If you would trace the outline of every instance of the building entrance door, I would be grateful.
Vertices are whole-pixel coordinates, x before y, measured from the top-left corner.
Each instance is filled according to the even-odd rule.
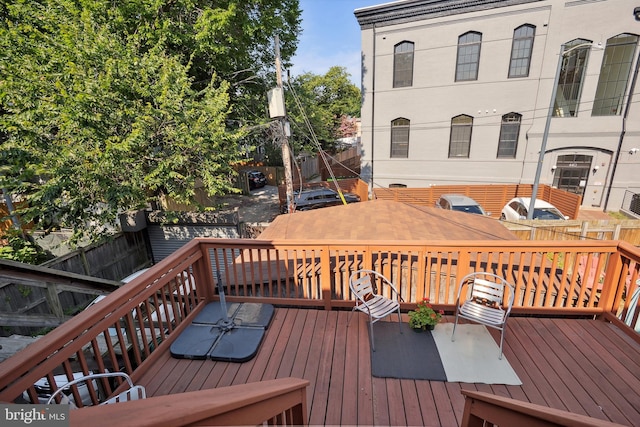
[[[559,156],[556,165],[553,184],[556,188],[560,189],[583,196],[586,188],[592,161],[592,156],[572,154],[568,155]]]

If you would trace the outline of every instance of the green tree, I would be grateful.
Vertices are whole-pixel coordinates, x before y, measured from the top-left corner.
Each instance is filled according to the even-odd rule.
[[[324,150],[330,151],[334,149],[334,143],[336,139],[343,137],[342,123],[345,117],[360,117],[360,111],[361,99],[360,90],[348,80],[350,76],[344,67],[334,66],[326,74],[321,76],[310,73],[305,73],[293,79],[290,86],[292,90],[287,93],[287,112],[292,125],[292,140],[296,146],[311,151],[317,151],[306,122],[310,123],[313,132]]]
[[[4,259],[37,265],[42,263],[54,257],[51,253],[43,249],[28,236],[23,236],[21,232],[15,229],[11,229],[0,235],[0,259]]]
[[[0,147],[0,185],[27,203],[19,213],[24,221],[34,221],[37,229],[56,224],[73,228],[77,237],[88,233],[96,238],[113,223],[120,211],[142,207],[161,193],[181,202],[192,202],[197,180],[211,196],[232,191],[233,164],[243,155],[239,148],[250,127],[266,121],[264,93],[269,86],[269,70],[273,68],[273,36],[277,31],[283,41],[281,52],[286,61],[295,52],[300,14],[297,0],[219,1],[178,0],[135,0],[124,2],[100,0],[21,0],[0,9],[0,128],[6,136]]]

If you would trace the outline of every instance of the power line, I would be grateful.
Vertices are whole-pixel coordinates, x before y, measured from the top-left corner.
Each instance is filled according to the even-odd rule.
[[[556,230],[551,227],[541,227],[505,220],[500,220],[502,224],[505,223],[527,227],[531,229],[552,230],[557,234],[597,241],[601,239],[594,238],[587,236],[575,235],[577,234]],[[415,200],[415,204],[403,202],[409,206],[414,207],[424,213],[436,217],[433,213],[420,209],[419,206],[422,206],[423,201],[416,198],[409,197],[410,200]],[[340,165],[355,175],[357,178],[362,179],[361,174],[351,169],[346,165],[335,158],[327,154],[334,162]],[[443,220],[477,232],[478,230],[465,225],[445,217],[437,216],[438,220]],[[395,190],[390,188],[384,187],[372,181],[372,185],[380,189],[393,193]],[[504,238],[491,233],[480,232],[499,239],[504,239]]]
[[[341,189],[338,182],[328,161],[326,155],[319,142],[317,138],[306,113],[294,89],[288,80],[287,82],[290,90],[302,116],[304,121],[308,128],[312,137],[312,141],[315,145],[324,163],[332,178],[337,190],[343,204],[347,204]]]
[[[523,119],[521,123],[527,123],[536,119],[545,119],[548,108],[544,108],[545,114],[537,115],[535,114],[543,110],[542,108],[538,109],[510,111],[506,113],[487,114],[480,116],[475,116],[468,114],[458,114],[454,117],[461,115],[468,115],[474,119],[483,120],[493,118],[501,118],[505,115],[514,112],[522,115]],[[431,130],[446,129],[450,128],[452,118],[444,120],[417,122],[411,118],[411,129],[416,130]],[[360,129],[370,131],[387,130],[391,128],[389,124],[372,127],[362,125]],[[500,121],[493,123],[474,123],[474,126],[485,127],[502,125]],[[570,119],[582,116],[569,116],[565,117],[553,116],[557,119]],[[582,101],[577,105],[584,105],[593,103],[594,99],[590,101]],[[609,117],[613,116],[588,116],[592,118]],[[640,100],[630,102],[631,105],[638,104]],[[525,113],[532,113],[535,115],[527,117]],[[615,99],[618,97],[604,98],[604,100]]]

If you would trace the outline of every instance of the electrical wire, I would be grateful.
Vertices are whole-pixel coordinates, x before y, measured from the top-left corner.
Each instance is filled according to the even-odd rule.
[[[304,122],[308,128],[311,135],[311,140],[315,145],[333,181],[337,191],[343,204],[346,205],[347,203],[342,191],[330,165],[327,159],[327,157],[318,140],[311,124],[298,96],[293,87],[288,80],[287,82],[288,86],[293,96],[295,102],[300,112]]]
[[[425,214],[435,217],[442,221],[446,221],[474,231],[475,233],[479,232],[498,239],[506,240],[505,238],[489,233],[481,231],[445,217],[438,216],[428,211],[423,210],[419,207],[422,202],[420,199],[409,197],[416,202],[415,204],[407,203],[406,204],[419,210]],[[578,237],[583,240],[586,239],[596,241],[601,240],[593,237],[577,235],[573,233],[558,231],[551,227],[541,227],[505,220],[499,220],[504,223],[528,227],[531,229],[552,230],[557,234],[573,237]],[[327,154],[333,161],[355,175],[360,179],[362,179],[361,175],[357,172],[349,168],[349,167],[332,156]],[[380,189],[393,193],[395,190],[380,185],[372,182],[372,185]]]

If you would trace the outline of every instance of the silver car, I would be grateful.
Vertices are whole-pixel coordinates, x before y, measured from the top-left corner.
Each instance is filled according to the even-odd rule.
[[[436,202],[436,207],[443,209],[483,215],[490,215],[490,213],[486,213],[482,207],[473,199],[467,196],[459,194],[443,194]]]

